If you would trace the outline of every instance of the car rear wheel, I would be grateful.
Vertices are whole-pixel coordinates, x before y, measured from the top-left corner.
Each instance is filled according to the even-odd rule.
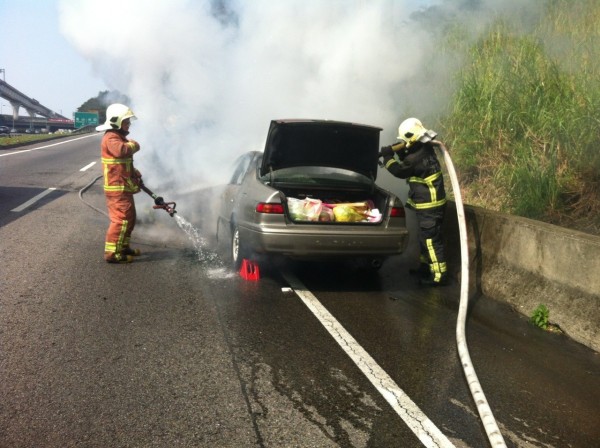
[[[236,270],[240,269],[242,262],[244,258],[248,258],[248,252],[245,247],[242,240],[240,234],[239,229],[236,225],[232,231],[231,248],[231,256],[233,267]]]

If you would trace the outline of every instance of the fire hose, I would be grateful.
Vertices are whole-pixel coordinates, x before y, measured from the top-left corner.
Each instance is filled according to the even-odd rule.
[[[461,284],[459,309],[456,329],[457,349],[467,382],[476,405],[487,435],[492,447],[507,447],[490,408],[478,379],[469,354],[465,333],[466,318],[468,306],[469,272],[469,259],[465,215],[458,180],[454,166],[448,151],[444,144],[440,141],[435,139],[437,135],[434,131],[429,130],[418,140],[424,143],[432,142],[443,154],[454,193],[458,220],[462,262],[461,271]],[[392,146],[392,150],[396,153],[408,151],[405,142],[401,141]],[[379,166],[384,166],[380,159]],[[380,151],[379,158],[384,157]]]
[[[175,208],[177,203],[173,202],[165,202],[163,198],[155,194],[140,181],[140,188],[154,199],[155,206],[154,204],[153,209],[162,209],[166,211],[172,218],[176,212]],[[100,175],[95,178],[81,189],[79,192],[79,198],[87,205],[91,208],[103,214],[108,217],[108,215],[106,212],[95,207],[83,199],[83,193],[88,189],[99,179],[104,176]]]
[[[430,141],[442,151],[454,193],[458,220],[461,251],[461,281],[459,310],[457,319],[456,334],[458,352],[469,387],[488,437],[492,447],[507,447],[490,408],[478,379],[469,354],[465,333],[465,327],[468,304],[469,276],[469,260],[465,214],[457,176],[449,153],[443,142],[436,140]]]

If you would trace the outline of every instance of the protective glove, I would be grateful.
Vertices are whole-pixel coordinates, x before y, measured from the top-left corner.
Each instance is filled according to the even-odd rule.
[[[393,156],[394,155],[387,155],[383,157],[383,162],[382,166],[386,167],[387,169],[388,162],[390,162],[392,160],[396,161],[395,160]]]
[[[384,162],[385,161],[387,157],[387,161],[388,160],[394,156],[394,149],[393,151],[391,144],[390,146],[386,146],[381,148],[379,155],[384,158]]]
[[[130,140],[127,142],[127,146],[129,146],[132,150],[132,154],[135,153],[140,150],[140,146],[138,142],[134,140]]]
[[[143,184],[142,180],[142,176],[140,172],[136,169],[134,167],[134,170],[131,176],[131,180],[133,183],[135,185],[139,187]]]

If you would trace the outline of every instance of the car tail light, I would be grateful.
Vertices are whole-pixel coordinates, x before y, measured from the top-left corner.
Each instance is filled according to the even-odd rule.
[[[284,212],[284,208],[282,204],[280,203],[266,203],[262,202],[257,204],[256,208],[256,212],[260,213],[273,214],[283,214]]]
[[[390,217],[405,217],[405,209],[401,206],[393,206],[391,210]]]

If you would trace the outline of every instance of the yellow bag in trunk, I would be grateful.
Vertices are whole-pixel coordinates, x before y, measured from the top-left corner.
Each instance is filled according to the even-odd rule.
[[[341,222],[359,222],[365,220],[365,215],[359,213],[353,205],[349,204],[339,204],[341,205],[336,205],[333,209],[334,216],[336,221]]]

